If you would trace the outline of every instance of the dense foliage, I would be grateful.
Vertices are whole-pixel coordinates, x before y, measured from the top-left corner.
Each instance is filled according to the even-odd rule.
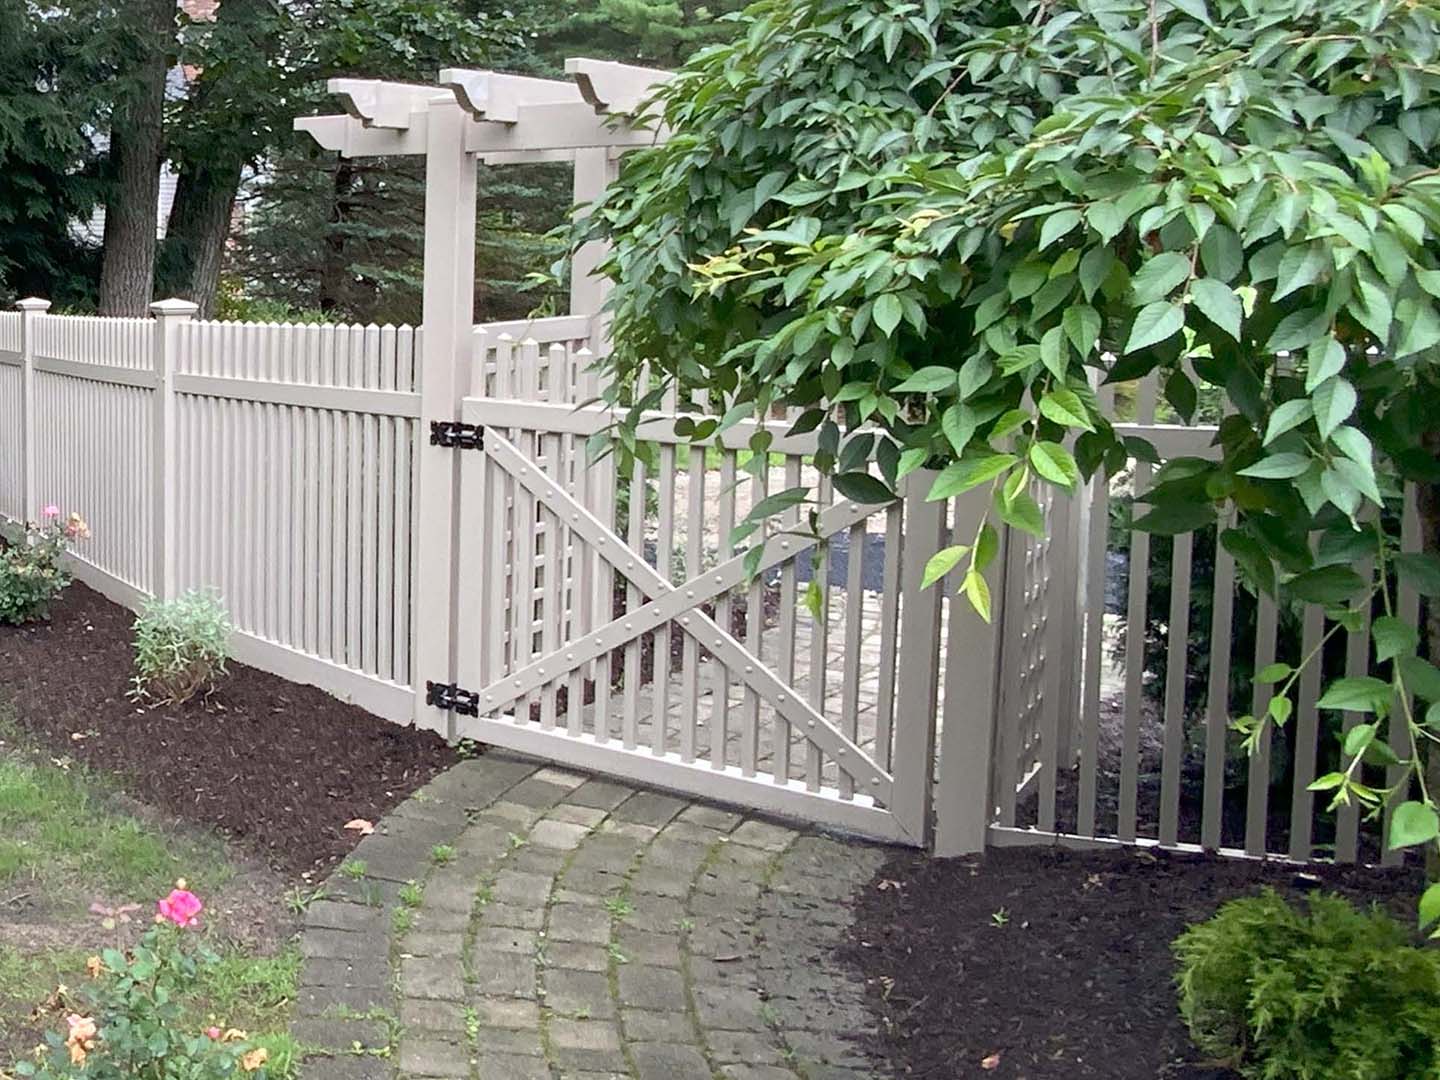
[[[793,430],[818,433],[818,464],[850,498],[886,502],[908,473],[934,468],[933,500],[985,485],[994,499],[972,542],[948,548],[931,564],[931,579],[952,570],[981,614],[991,612],[985,569],[998,548],[992,519],[1038,534],[1046,525],[1030,489],[1037,480],[1073,490],[1091,472],[1158,455],[1140,439],[1121,439],[1096,405],[1092,377],[1124,382],[1158,371],[1169,406],[1188,418],[1205,388],[1227,399],[1214,458],[1173,459],[1159,469],[1136,527],[1165,534],[1218,525],[1250,588],[1327,605],[1335,630],[1359,626],[1373,598],[1379,679],[1341,680],[1320,706],[1375,714],[1348,739],[1349,766],[1316,782],[1340,801],[1395,802],[1391,845],[1435,842],[1440,824],[1416,754],[1398,761],[1383,733],[1398,700],[1396,747],[1440,740],[1440,678],[1415,627],[1395,616],[1395,575],[1430,598],[1440,593],[1433,486],[1440,477],[1440,313],[1440,99],[1440,29],[1434,4],[1352,0],[967,0],[765,0],[749,9],[743,38],[700,55],[662,92],[656,107],[673,134],[667,145],[628,156],[619,182],[580,234],[611,240],[615,350],[607,360],[618,399],[645,361],[664,376],[641,405],[653,405],[675,379],[725,400],[725,417],[694,425],[695,439],[779,403],[804,409]],[[1423,553],[1388,530],[1404,481],[1421,484]],[[1296,672],[1282,665],[1260,675],[1280,684],[1268,717],[1237,720],[1248,739],[1290,715]],[[1365,762],[1401,767],[1386,789],[1363,784]],[[798,488],[764,500],[762,514],[806,498]]]
[[[90,537],[89,527],[77,512],[63,519],[57,507],[45,507],[42,521],[27,523],[10,542],[0,541],[0,625],[17,625],[48,618],[51,605],[71,583],[72,577],[63,557],[71,543]]]
[[[1440,1068],[1440,1031],[1433,1022],[1440,1007],[1440,953],[1414,946],[1406,930],[1380,911],[1361,913],[1339,896],[1313,895],[1302,912],[1268,889],[1260,895],[1229,902],[1210,920],[1190,928],[1175,942],[1181,1010],[1195,1041],[1206,1053],[1237,1066],[1244,1076],[1258,1080],[1411,1080],[1435,1075]]]
[[[199,693],[209,693],[217,679],[226,673],[232,624],[220,596],[212,590],[191,589],[170,601],[150,600],[135,621],[133,697],[160,703],[179,704]]]

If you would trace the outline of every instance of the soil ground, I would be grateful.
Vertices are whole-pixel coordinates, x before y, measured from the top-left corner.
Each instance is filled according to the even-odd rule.
[[[845,956],[865,977],[870,1002],[881,1018],[880,1031],[866,1047],[891,1061],[895,1076],[945,1080],[994,1077],[1009,1080],[1229,1080],[1236,1075],[1222,1063],[1199,1061],[1177,1012],[1171,943],[1186,926],[1211,915],[1222,902],[1270,885],[1295,898],[1317,887],[1338,892],[1358,903],[1394,906],[1397,916],[1409,922],[1419,871],[1318,867],[1299,876],[1293,866],[1140,851],[1072,852],[1048,848],[993,849],[981,860],[934,860],[910,853],[893,856],[857,897],[857,921]]]
[[[50,621],[19,627],[0,627],[0,701],[11,706],[18,731],[56,756],[93,766],[118,778],[126,794],[187,821],[215,829],[288,875],[318,878],[353,846],[359,836],[343,827],[355,817],[375,821],[457,758],[438,735],[393,725],[313,687],[302,686],[236,663],[211,696],[178,706],[147,707],[130,700],[132,614],[76,582],[55,605]]]

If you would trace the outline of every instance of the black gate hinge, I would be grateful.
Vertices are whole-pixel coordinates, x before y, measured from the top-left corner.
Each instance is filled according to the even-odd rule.
[[[447,448],[470,449],[483,449],[484,441],[484,431],[483,426],[453,421],[432,421],[430,425],[430,444]]]
[[[427,680],[426,687],[426,704],[447,711],[453,711],[461,715],[479,717],[479,694],[463,689],[454,684],[442,684]]]

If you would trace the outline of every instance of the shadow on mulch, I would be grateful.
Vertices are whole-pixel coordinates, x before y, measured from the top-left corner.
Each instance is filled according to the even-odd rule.
[[[1210,916],[1221,903],[1270,884],[1296,899],[1315,885],[1298,878],[1293,868],[1212,857],[1129,851],[1082,853],[1048,848],[994,849],[981,860],[936,860],[910,853],[894,856],[857,896],[856,922],[844,958],[865,977],[868,1001],[879,1020],[866,1048],[889,1062],[895,1076],[936,1079],[1075,1080],[1230,1080],[1237,1075],[1218,1063],[1200,1060],[1178,1015],[1170,944],[1187,925]],[[1381,903],[1409,922],[1422,880],[1419,871],[1316,867],[1322,885],[1360,904]]]
[[[192,822],[211,826],[289,874],[320,871],[342,858],[359,839],[343,825],[355,817],[375,821],[458,759],[438,735],[392,724],[313,687],[299,685],[237,663],[212,696],[177,707],[141,708],[126,696],[132,674],[131,631],[134,615],[76,582],[54,607],[51,621],[18,628],[0,626],[0,706],[8,707],[22,732],[57,755],[66,755],[118,778],[126,794]]]

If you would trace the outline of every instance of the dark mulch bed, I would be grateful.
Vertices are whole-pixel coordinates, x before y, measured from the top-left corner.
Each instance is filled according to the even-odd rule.
[[[209,825],[263,856],[279,869],[293,873],[321,870],[344,856],[359,838],[342,826],[354,817],[375,821],[457,758],[438,735],[394,725],[320,691],[236,663],[212,696],[177,707],[141,708],[126,696],[132,672],[131,632],[134,615],[77,582],[65,593],[48,622],[20,628],[0,627],[0,705],[12,706],[21,731],[57,755],[66,755],[120,778],[127,794],[195,822]]]
[[[891,1063],[895,1076],[955,1080],[959,1078],[1154,1080],[1227,1080],[1236,1075],[1218,1063],[1200,1061],[1177,1012],[1170,942],[1189,924],[1209,916],[1223,902],[1270,884],[1295,897],[1317,886],[1284,867],[1208,857],[1130,851],[1087,853],[1031,848],[993,850],[982,860],[930,860],[912,853],[893,857],[858,897],[857,921],[845,958],[865,975],[871,1004],[881,1017],[880,1033],[869,1038],[869,1048]],[[1359,902],[1394,905],[1397,916],[1409,920],[1420,884],[1417,871],[1373,871],[1325,867],[1314,871],[1326,887]],[[1004,909],[1004,926],[994,915]]]

